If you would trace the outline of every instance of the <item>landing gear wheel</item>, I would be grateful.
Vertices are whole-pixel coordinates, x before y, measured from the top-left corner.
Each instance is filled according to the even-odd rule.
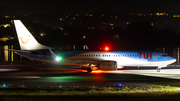
[[[160,72],[160,69],[157,69],[157,72]]]
[[[87,72],[92,72],[92,70],[93,69],[89,68],[88,67]]]

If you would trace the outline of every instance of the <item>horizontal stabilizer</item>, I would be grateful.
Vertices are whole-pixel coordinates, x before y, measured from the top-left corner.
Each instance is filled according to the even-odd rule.
[[[17,52],[28,53],[32,53],[28,51],[17,50],[5,49],[5,50]]]

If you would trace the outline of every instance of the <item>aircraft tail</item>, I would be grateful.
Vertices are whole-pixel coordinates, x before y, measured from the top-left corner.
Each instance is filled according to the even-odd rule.
[[[17,35],[19,42],[21,50],[32,50],[45,49],[49,49],[50,47],[39,44],[37,41],[28,30],[20,20],[14,20],[15,27],[17,34]]]

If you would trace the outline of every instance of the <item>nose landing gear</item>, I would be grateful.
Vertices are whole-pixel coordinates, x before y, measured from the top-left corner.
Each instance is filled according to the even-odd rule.
[[[160,72],[160,68],[159,69],[158,67],[157,72]]]

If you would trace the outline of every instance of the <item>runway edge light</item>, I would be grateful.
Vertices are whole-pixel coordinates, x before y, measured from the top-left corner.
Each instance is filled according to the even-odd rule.
[[[122,87],[122,83],[120,83],[119,82],[118,87]]]
[[[2,85],[3,89],[4,88],[8,86],[5,84]]]

